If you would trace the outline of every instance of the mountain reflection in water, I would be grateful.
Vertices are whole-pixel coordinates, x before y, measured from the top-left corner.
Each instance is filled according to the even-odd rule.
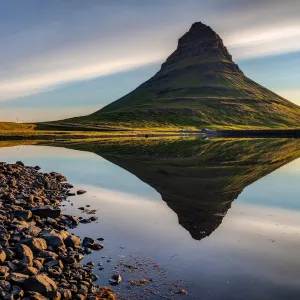
[[[99,155],[130,172],[159,192],[162,198],[173,211],[177,214],[179,222],[184,228],[188,230],[194,239],[199,240],[211,234],[221,223],[232,203],[246,187],[284,165],[300,157],[300,140],[294,139],[229,139],[203,140],[194,138],[186,139],[171,139],[167,140],[157,139],[105,140],[89,143],[74,142],[55,145],[68,148],[92,152]]]

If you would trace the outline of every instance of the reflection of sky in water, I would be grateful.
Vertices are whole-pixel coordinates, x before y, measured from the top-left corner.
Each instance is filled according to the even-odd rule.
[[[141,194],[149,193],[149,195],[156,195],[155,191],[151,188],[144,184],[141,184],[140,181],[131,174],[123,169],[107,161],[101,157],[93,153],[71,150],[63,148],[36,146],[17,146],[12,148],[0,148],[0,157],[12,163],[22,158],[24,162],[29,165],[33,165],[40,164],[43,171],[49,172],[52,170],[58,172],[62,172],[73,183],[87,184],[97,186],[105,186],[105,188],[128,192],[132,191],[136,194]]]
[[[141,252],[154,258],[168,270],[168,278],[173,279],[185,279],[196,282],[189,286],[189,290],[199,299],[296,299],[299,294],[300,270],[299,252],[300,246],[300,227],[299,196],[300,163],[299,159],[285,166],[246,188],[232,206],[219,228],[208,237],[200,241],[193,240],[188,232],[178,224],[177,216],[161,199],[158,193],[134,176],[94,154],[59,148],[25,146],[27,147],[0,148],[1,161],[13,162],[20,160],[29,165],[40,165],[44,171],[60,171],[78,188],[85,188],[89,193],[71,199],[75,206],[66,205],[65,211],[80,216],[81,212],[75,208],[89,203],[93,209],[97,209],[98,222],[80,226],[73,231],[80,236],[104,237],[105,250],[94,253],[87,258],[103,262],[102,255],[112,256],[113,262],[120,259],[119,255],[126,255]],[[107,271],[109,267],[105,262],[104,266]],[[104,270],[98,274],[108,274]],[[125,250],[119,247],[125,245]]]
[[[295,196],[300,194],[300,187],[299,183],[300,175],[300,159],[293,162],[282,167],[278,170],[266,176],[250,186],[246,190],[242,192],[239,198],[239,201],[255,204],[278,207],[295,210],[300,210],[300,199],[298,202]]]

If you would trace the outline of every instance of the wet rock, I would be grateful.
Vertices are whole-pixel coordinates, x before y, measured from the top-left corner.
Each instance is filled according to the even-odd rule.
[[[61,294],[57,291],[52,291],[45,293],[45,297],[46,295],[49,299],[56,300],[60,300],[61,298]]]
[[[0,290],[7,292],[9,292],[11,288],[11,284],[7,281],[3,280],[0,280]]]
[[[84,190],[78,190],[77,193],[77,195],[81,195],[86,193],[86,191]]]
[[[49,217],[52,218],[56,218],[60,216],[61,214],[61,210],[58,208],[53,208],[49,206],[42,206],[40,207],[35,207],[31,210],[33,215],[36,215],[45,218]]]
[[[109,283],[113,285],[116,285],[120,283],[122,279],[121,277],[122,276],[118,274],[114,274],[114,276],[113,274],[109,280]]]
[[[8,277],[10,269],[8,268],[10,267],[4,266],[0,266],[0,279],[3,280],[4,280]]]
[[[47,245],[55,248],[65,246],[62,238],[58,235],[54,233],[47,233],[45,234],[41,234],[41,237],[46,241]]]
[[[32,212],[28,210],[17,210],[15,211],[14,212],[14,217],[17,218],[21,218],[25,220],[27,220],[31,219],[32,215]]]
[[[30,276],[33,275],[34,275],[38,274],[39,270],[33,267],[26,267],[23,271],[22,269],[22,273]]]
[[[17,272],[18,271],[18,267],[13,263],[9,261],[8,260],[7,265],[9,268],[11,272]]]
[[[58,206],[62,201],[66,200],[67,194],[72,186],[64,182],[66,178],[62,175],[54,172],[48,173],[39,173],[39,167],[25,167],[21,164],[0,164],[0,299],[9,300],[16,299],[35,300],[57,299],[109,299],[115,299],[109,290],[102,289],[92,284],[98,278],[93,272],[94,263],[90,262],[86,265],[80,263],[85,254],[104,247],[90,238],[85,238],[84,245],[80,245],[80,238],[70,234],[64,229],[78,226],[79,218],[62,214]],[[82,209],[87,214],[93,214],[94,210]],[[90,217],[87,222],[95,221],[97,217]],[[104,298],[102,291],[107,291]]]
[[[43,267],[42,261],[41,263],[39,260],[33,260],[33,267],[39,270],[41,270]]]
[[[48,292],[56,291],[57,290],[57,286],[55,282],[45,274],[37,274],[39,275],[32,276],[23,281],[23,285],[25,289],[26,290],[36,292],[43,294],[47,293]]]
[[[64,242],[67,247],[78,248],[80,248],[80,238],[76,236],[72,235],[71,235],[67,238],[66,238]]]
[[[14,284],[23,284],[24,282],[29,276],[25,274],[19,273],[14,273],[16,272],[12,273],[11,273],[10,277],[10,281]]]
[[[178,289],[177,294],[187,295],[188,293],[186,290],[182,289]]]
[[[44,251],[41,251],[38,253],[38,257],[41,258],[49,260],[52,259],[52,260],[57,258],[58,256],[58,254],[54,253],[56,252],[46,250],[42,250]]]
[[[0,249],[0,263],[2,263],[3,264],[6,259],[6,254],[4,250]]]
[[[72,192],[69,192],[68,191],[67,196],[76,196],[76,193]]]
[[[32,251],[37,252],[48,249],[47,248],[47,244],[46,240],[42,238],[38,238],[34,237],[34,238],[29,239],[28,244]]]
[[[53,267],[52,268],[57,266],[58,267],[62,269],[64,268],[64,266],[61,260],[52,260],[50,261],[46,263],[45,262],[45,266],[49,267]]]
[[[31,249],[27,246],[23,244],[17,244],[15,248],[16,254],[21,258],[23,263],[29,265],[27,266],[32,266],[33,262],[33,254]]]
[[[71,290],[67,289],[63,289],[61,288],[57,290],[60,292],[60,293],[63,299],[72,299],[72,294]]]
[[[95,251],[103,249],[103,245],[100,244],[100,243],[96,243],[92,245],[90,245],[90,248],[93,250],[97,250]]]
[[[84,238],[82,243],[83,247],[91,247],[89,246],[95,244],[95,240],[89,237],[86,237]]]
[[[43,230],[39,227],[34,225],[29,225],[28,230],[27,229],[28,234],[35,237],[39,235],[39,233]]]
[[[29,297],[24,299],[25,300],[25,299],[28,300],[26,299],[31,300],[49,300],[49,298],[48,297],[44,297],[42,294],[35,292],[27,292],[27,293]]]
[[[13,260],[14,256],[15,258],[15,253],[10,249],[6,249],[8,248],[4,249],[4,251],[6,255],[6,259],[10,261]]]
[[[81,219],[79,222],[83,224],[87,224],[93,222],[89,219]]]

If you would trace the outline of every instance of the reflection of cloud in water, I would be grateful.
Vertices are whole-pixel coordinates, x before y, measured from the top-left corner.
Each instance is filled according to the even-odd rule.
[[[147,195],[143,196],[140,196],[132,193],[122,192],[115,190],[111,190],[103,188],[96,188],[93,186],[84,185],[87,189],[97,197],[101,199],[101,201],[105,201],[110,203],[111,204],[116,204],[118,205],[123,203],[126,202],[126,205],[132,206],[132,208],[139,206],[140,206],[144,207],[146,204],[147,208],[150,208],[154,203],[153,198],[151,197],[147,197]],[[160,206],[166,206],[164,202],[158,202],[160,203],[155,203],[155,205]]]
[[[136,238],[140,237],[142,241],[147,236],[150,240],[152,236],[155,239],[170,239],[176,235],[187,240],[190,239],[185,230],[178,224],[178,217],[173,211],[169,209],[165,202],[162,200],[158,193],[156,198],[151,195],[142,195],[97,187],[84,185],[82,188],[86,189],[88,193],[71,199],[75,204],[73,208],[69,207],[73,213],[79,216],[82,214],[74,207],[78,207],[85,203],[91,205],[91,209],[96,209],[100,216],[100,222],[109,226],[110,233],[114,232],[114,234],[119,235],[119,230],[126,232],[127,238],[131,237]],[[76,188],[81,188],[78,184]],[[102,214],[105,218],[101,218]]]
[[[41,159],[44,158],[54,158],[73,159],[78,159],[82,158],[87,159],[91,158],[92,159],[105,160],[101,157],[88,152],[78,151],[71,151],[66,148],[60,148],[45,146],[24,146],[19,146],[9,147],[9,151],[7,151],[7,147],[0,148],[0,154],[3,152],[5,155],[5,159],[7,160],[11,158],[15,158],[18,151],[22,152],[22,159],[31,158]]]
[[[230,253],[233,265],[236,264],[238,273],[258,274],[257,278],[261,277],[280,284],[295,285],[299,283],[299,275],[300,263],[299,259],[300,239],[300,213],[284,209],[236,203],[232,208],[224,219],[222,224],[217,231],[212,234],[212,236],[207,239],[209,246],[215,249],[223,249],[220,251]]]
[[[294,175],[299,174],[300,170],[300,159],[298,159],[294,161],[293,162],[293,163],[285,165],[287,166],[282,167],[281,172],[282,173],[287,173],[296,174]]]

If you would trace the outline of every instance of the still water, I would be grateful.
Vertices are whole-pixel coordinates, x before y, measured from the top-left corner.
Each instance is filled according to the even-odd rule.
[[[181,182],[185,186],[172,185],[172,172],[159,172],[160,176],[151,186],[145,183],[153,175],[146,169],[145,175],[121,161],[117,165],[95,153],[59,147],[41,146],[16,146],[0,148],[0,160],[12,163],[21,160],[28,165],[39,165],[44,172],[56,171],[64,174],[76,189],[85,189],[87,193],[80,196],[70,197],[63,208],[65,213],[80,216],[84,215],[77,207],[88,205],[95,210],[99,221],[89,224],[80,224],[73,232],[81,237],[104,238],[103,244],[105,248],[85,257],[85,261],[95,261],[95,273],[100,277],[97,283],[107,285],[109,276],[114,272],[120,272],[123,278],[122,284],[114,289],[122,292],[124,299],[281,299],[299,299],[300,291],[300,161],[298,153],[281,163],[269,169],[265,166],[255,178],[247,179],[250,173],[258,170],[256,164],[239,174],[233,185],[227,185],[235,192],[227,191],[225,196],[219,193],[220,182],[206,183],[197,190],[184,184],[185,180],[194,180],[200,176],[206,178],[203,166],[207,167],[207,161],[201,163],[202,172],[194,170],[199,164],[191,163],[193,174],[185,170],[186,163],[178,166],[183,173]],[[211,207],[205,212],[204,206],[199,206],[200,216],[195,205],[209,198],[217,202],[222,196],[222,207],[218,204],[215,212]],[[223,165],[227,166],[232,159],[222,162],[222,180],[228,182],[236,175],[232,170],[224,175]],[[151,283],[142,287],[131,286],[127,280],[152,279]],[[262,154],[273,162],[276,160],[274,155],[282,156],[282,152],[274,153],[274,148],[270,152]],[[219,166],[209,166],[209,170],[213,170],[214,177],[220,178]],[[179,288],[188,291],[188,295],[176,295]],[[179,196],[183,204],[179,205],[172,200]],[[136,268],[129,268],[119,265],[121,261]],[[103,270],[98,270],[97,262],[102,262]],[[242,189],[235,186],[242,181]],[[118,165],[129,166],[126,170]],[[190,160],[188,154],[184,161]]]

